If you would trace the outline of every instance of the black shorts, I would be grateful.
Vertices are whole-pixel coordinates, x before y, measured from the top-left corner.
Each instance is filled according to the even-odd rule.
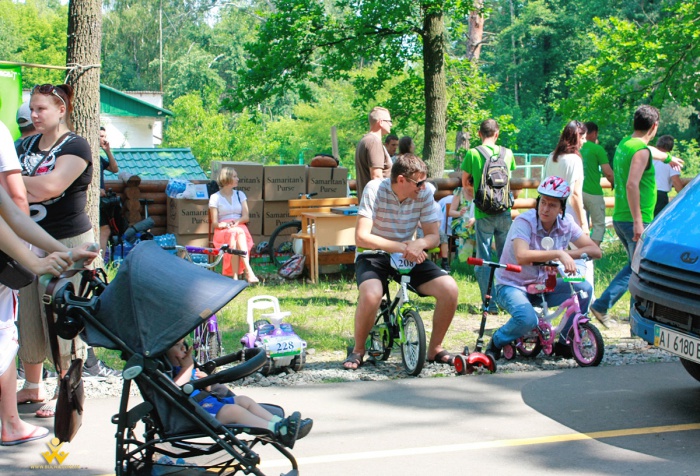
[[[355,267],[356,279],[358,287],[365,281],[372,279],[378,279],[383,283],[385,292],[390,276],[395,282],[400,282],[400,275],[391,265],[390,256],[382,253],[363,253],[358,256],[356,260]],[[411,279],[410,286],[419,296],[426,296],[417,291],[417,288],[426,283],[442,276],[449,274],[431,261],[426,259],[423,263],[417,264],[408,274]]]

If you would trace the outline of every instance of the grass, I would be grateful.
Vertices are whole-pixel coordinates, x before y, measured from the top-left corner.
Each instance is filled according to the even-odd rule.
[[[316,353],[340,352],[344,355],[346,347],[353,344],[354,314],[357,297],[357,288],[352,273],[322,275],[320,284],[310,284],[300,280],[292,281],[280,281],[274,275],[262,273],[265,279],[263,284],[246,289],[216,315],[222,332],[224,349],[229,353],[241,347],[240,339],[248,330],[246,317],[248,298],[260,295],[272,295],[278,297],[282,311],[291,311],[291,316],[286,319]],[[445,339],[444,346],[451,351],[461,351],[465,345],[474,348],[480,321],[480,292],[474,277],[473,268],[463,263],[453,262],[452,274],[459,286],[459,303],[456,315]],[[595,273],[595,287],[599,296],[627,260],[627,256],[619,241],[603,244],[604,257],[596,262]],[[434,300],[430,298],[422,298],[412,295],[426,326],[426,330],[430,332]],[[97,348],[96,354],[111,366],[121,369],[123,365],[117,352]],[[628,316],[630,295],[626,294],[610,312],[617,316]],[[487,336],[508,320],[508,316],[503,314],[489,318],[487,325]]]

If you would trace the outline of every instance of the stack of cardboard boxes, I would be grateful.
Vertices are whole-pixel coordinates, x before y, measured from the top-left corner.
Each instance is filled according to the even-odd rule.
[[[277,226],[295,219],[289,215],[288,199],[298,199],[300,194],[316,192],[315,198],[343,197],[347,195],[347,186],[348,170],[344,168],[312,168],[302,165],[264,166],[256,163],[219,161],[212,163],[211,180],[216,180],[223,167],[234,167],[239,178],[238,189],[247,196],[250,219],[248,227],[255,244],[267,240]],[[168,199],[168,232],[176,234],[178,245],[207,246],[209,225],[208,200]],[[287,229],[287,233],[291,235],[291,229]]]

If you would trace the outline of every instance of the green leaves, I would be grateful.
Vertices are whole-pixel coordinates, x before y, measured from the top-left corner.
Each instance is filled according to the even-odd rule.
[[[698,39],[698,27],[700,23],[700,3],[680,0],[664,10],[656,23],[640,23],[613,17],[595,20],[600,32],[590,35],[597,54],[577,67],[569,83],[572,93],[569,99],[561,103],[560,110],[564,113],[575,113],[599,117],[601,123],[612,122],[629,123],[632,111],[643,102],[661,107],[666,102],[689,104],[695,102],[700,79],[697,74],[700,55],[700,43]]]

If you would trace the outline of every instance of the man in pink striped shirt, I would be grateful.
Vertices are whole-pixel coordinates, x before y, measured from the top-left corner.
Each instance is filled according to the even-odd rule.
[[[358,248],[363,250],[356,259],[356,276],[359,292],[358,304],[355,315],[355,346],[343,364],[345,369],[354,370],[362,365],[365,352],[365,344],[381,302],[393,262],[401,260],[410,266],[411,285],[420,295],[436,297],[436,304],[433,319],[433,328],[427,352],[428,362],[452,365],[454,358],[442,348],[442,342],[456,311],[458,296],[458,288],[453,278],[427,258],[426,250],[439,246],[440,209],[432,194],[426,187],[427,168],[424,162],[413,154],[406,154],[399,157],[392,166],[390,179],[370,181],[364,189],[358,212],[355,240]],[[413,239],[420,222],[424,233],[422,238]],[[387,253],[377,253],[378,249]]]

